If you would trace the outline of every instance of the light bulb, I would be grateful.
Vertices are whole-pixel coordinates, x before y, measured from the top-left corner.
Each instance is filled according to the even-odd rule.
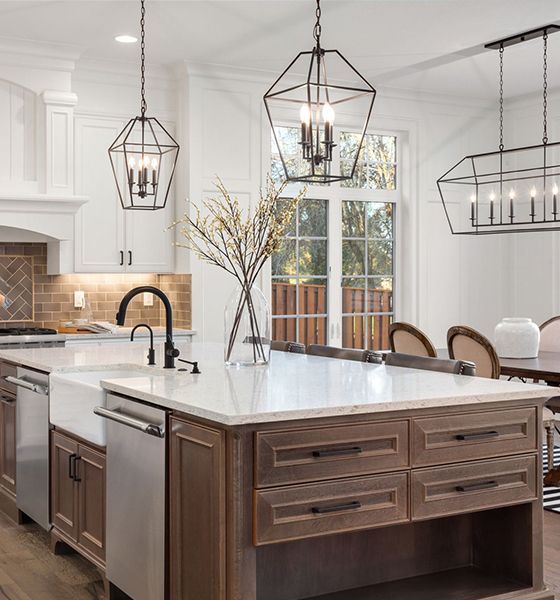
[[[130,157],[129,160],[129,166],[130,168],[134,168],[136,162],[134,157]]]
[[[515,197],[515,190],[513,189],[511,189],[509,193],[509,197],[512,201]]]
[[[156,158],[153,158],[151,162],[151,166],[153,170],[157,169],[158,165],[158,162]]]
[[[476,201],[476,194],[472,194],[470,198],[471,203],[473,203],[473,205]]]
[[[300,111],[300,118],[301,122],[305,124],[309,123],[311,115],[311,114],[308,103],[305,103],[301,106]]]
[[[557,195],[558,193],[558,188],[557,184],[554,184],[552,191],[553,195]]]
[[[491,192],[489,198],[491,202],[495,202],[494,201],[496,197],[496,194],[493,192]]]
[[[330,123],[331,125],[334,123],[335,115],[334,109],[332,107],[327,101],[323,106],[322,115],[323,113],[323,119],[325,123]]]
[[[536,195],[536,188],[533,186],[531,189],[530,194],[533,199]]]

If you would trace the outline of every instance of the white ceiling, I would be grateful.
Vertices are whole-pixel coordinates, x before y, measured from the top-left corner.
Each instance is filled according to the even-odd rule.
[[[326,48],[338,48],[374,85],[397,87],[491,99],[496,96],[497,52],[483,50],[484,43],[546,24],[560,21],[560,2],[556,0],[323,0],[323,41]],[[299,51],[311,49],[315,2],[311,0],[147,0],[147,51],[149,63],[169,65],[181,61],[216,64],[280,72]],[[134,62],[138,60],[139,46],[119,44],[113,40],[115,35],[125,33],[138,35],[139,0],[0,0],[0,36],[75,46],[84,58]],[[510,96],[526,94],[538,90],[541,84],[542,44],[537,40],[505,50],[506,94]],[[550,37],[550,87],[560,87],[560,37],[560,32]]]

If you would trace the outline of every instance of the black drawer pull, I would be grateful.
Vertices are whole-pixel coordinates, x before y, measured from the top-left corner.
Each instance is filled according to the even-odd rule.
[[[74,453],[69,455],[69,468],[68,477],[71,479],[75,479],[75,462],[77,455]]]
[[[315,507],[312,507],[311,510],[314,514],[324,514],[342,511],[349,510],[359,509],[363,505],[358,501],[351,501],[351,502],[335,505]]]
[[[78,475],[78,461],[79,461],[83,460],[81,456],[76,456],[74,462],[74,467],[73,478],[75,482],[79,482],[82,480],[81,479]]]
[[[359,454],[362,452],[362,448],[357,446],[351,447],[343,447],[335,448],[320,450],[314,450],[312,453],[313,457],[320,458],[340,455]]]
[[[456,486],[456,491],[461,493],[466,492],[481,490],[495,488],[497,488],[499,484],[495,481],[490,481],[476,483]]]
[[[457,440],[466,441],[479,440],[499,437],[499,433],[496,431],[487,431],[485,432],[479,432],[463,434],[457,434],[456,437]]]

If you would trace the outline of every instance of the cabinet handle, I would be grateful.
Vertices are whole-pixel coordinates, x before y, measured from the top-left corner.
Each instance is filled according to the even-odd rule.
[[[78,455],[76,455],[74,461],[74,467],[73,478],[75,482],[79,482],[82,480],[81,479],[78,475],[78,461],[82,461],[82,457]]]
[[[362,448],[358,446],[353,446],[351,447],[343,447],[335,448],[320,450],[314,450],[312,453],[313,457],[320,458],[340,455],[359,454],[362,452]]]
[[[463,434],[457,434],[455,439],[462,441],[469,441],[485,439],[499,437],[499,433],[496,431],[487,431],[485,432],[479,432]]]
[[[8,405],[12,405],[16,402],[15,398],[9,396],[1,395],[0,397],[0,401],[4,404]]]
[[[132,264],[132,252],[130,249],[128,252],[129,259],[128,262],[128,266],[131,266]]]
[[[77,457],[76,453],[72,453],[69,457],[69,470],[68,475],[70,479],[74,479],[75,481],[75,461]]]
[[[492,481],[481,482],[477,483],[456,486],[456,491],[461,493],[480,490],[489,489],[498,487],[498,483],[492,480]]]
[[[123,266],[124,264],[124,252],[122,249],[120,252],[120,266]]]
[[[315,514],[325,514],[342,511],[359,509],[363,505],[358,501],[353,501],[349,502],[335,505],[315,507],[311,507],[311,512]]]

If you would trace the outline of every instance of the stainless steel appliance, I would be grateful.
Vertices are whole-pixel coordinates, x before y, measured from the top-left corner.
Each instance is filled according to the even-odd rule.
[[[16,452],[17,508],[47,530],[50,530],[49,499],[49,414],[48,375],[34,370],[18,367],[17,377],[11,376],[6,377],[7,381],[17,386],[16,423]]]
[[[106,573],[108,580],[120,590],[135,600],[164,600],[166,593],[165,562],[166,558],[166,430],[167,412],[160,408],[127,399],[114,394],[108,394],[106,407],[96,407],[93,412],[107,419],[107,493]]]
[[[58,347],[64,346],[66,337],[60,334],[54,329],[30,327],[18,327],[14,328],[0,328],[0,349],[4,349]]]

